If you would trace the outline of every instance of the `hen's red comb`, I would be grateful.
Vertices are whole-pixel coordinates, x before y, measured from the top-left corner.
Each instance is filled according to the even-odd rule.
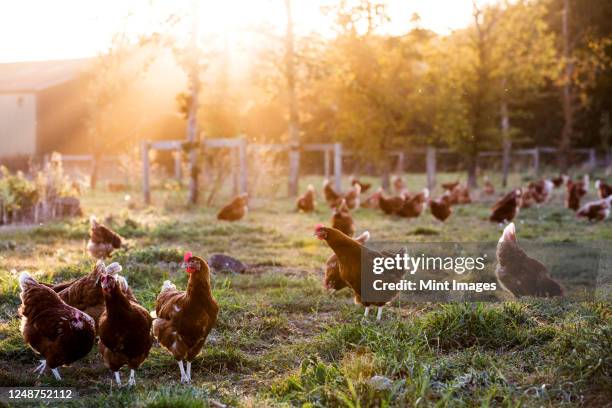
[[[190,261],[189,260],[192,256],[192,252],[189,251],[184,254],[184,261],[186,262]]]
[[[315,228],[315,231],[317,231],[325,226],[322,224],[317,224]]]

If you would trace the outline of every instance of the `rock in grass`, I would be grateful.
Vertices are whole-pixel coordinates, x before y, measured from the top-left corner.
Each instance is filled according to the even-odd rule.
[[[210,267],[214,272],[218,272],[227,271],[234,273],[244,273],[247,267],[239,260],[229,256],[221,254],[213,254],[208,261]]]
[[[388,378],[383,376],[377,375],[372,377],[371,377],[368,383],[369,386],[378,391],[390,390],[392,387],[392,381]]]

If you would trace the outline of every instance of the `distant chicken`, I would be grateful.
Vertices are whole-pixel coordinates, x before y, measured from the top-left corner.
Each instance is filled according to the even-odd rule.
[[[494,195],[495,193],[495,188],[487,176],[485,176],[484,181],[483,189],[483,193],[486,195]]]
[[[323,185],[324,196],[326,201],[330,208],[336,207],[339,203],[342,197],[339,193],[335,191],[331,184],[330,180],[325,179]]]
[[[368,197],[368,198],[361,202],[360,205],[363,208],[369,208],[374,209],[379,208],[379,194],[380,193],[376,192],[372,194]]]
[[[186,291],[177,290],[176,286],[169,281],[164,282],[161,291],[156,300],[156,318],[153,324],[153,331],[160,344],[169,351],[178,362],[182,382],[191,382],[191,363],[203,347],[207,337],[216,322],[219,308],[212,294],[209,266],[204,260],[187,252],[184,258],[189,279]],[[186,361],[186,370],[182,362]]]
[[[337,254],[333,253],[326,261],[325,273],[324,282],[324,287],[329,290],[333,290],[337,291],[347,287],[347,283],[340,278],[340,272]],[[370,239],[370,234],[368,231],[364,231],[362,234],[355,238],[355,241],[363,245]]]
[[[457,180],[457,182],[441,184],[446,193],[448,193],[451,205],[462,204],[467,204],[471,203],[471,199],[469,189],[467,186],[460,184]]]
[[[360,192],[363,193],[367,192],[371,187],[373,185],[370,183],[365,183],[359,180],[352,176],[351,176],[350,180],[351,184],[351,186],[359,185],[360,189]]]
[[[586,204],[582,207],[576,212],[576,216],[579,217],[586,218],[590,221],[603,221],[608,218],[610,214],[610,210],[612,203],[612,194],[606,198],[591,202]]]
[[[355,184],[345,195],[344,198],[346,202],[347,207],[352,210],[360,207],[360,201],[361,187],[359,184]]]
[[[535,182],[530,182],[528,186],[528,190],[531,194],[536,203],[540,204],[548,201],[552,192],[554,188],[554,183],[550,180],[542,179]]]
[[[565,184],[569,181],[569,177],[566,175],[562,174],[558,176],[551,179],[551,180],[553,184],[554,188],[558,188]]]
[[[43,374],[48,365],[57,381],[61,379],[58,367],[70,364],[86,356],[92,348],[95,340],[95,324],[93,319],[85,313],[63,302],[59,296],[51,288],[40,284],[26,272],[22,272],[19,277],[22,304],[19,310],[21,317],[21,324],[20,329],[25,342],[36,352],[43,357],[35,372]]]
[[[536,202],[534,195],[534,191],[528,188],[527,188],[520,190],[523,192],[521,193],[520,206],[519,204],[520,209],[524,209],[532,207]]]
[[[597,189],[599,197],[602,199],[604,199],[612,195],[612,185],[606,183],[600,180],[596,180],[595,184],[595,188]]]
[[[459,181],[453,181],[455,182],[442,183],[441,185],[444,190],[449,192],[455,189],[460,183]]]
[[[585,176],[583,181],[578,182],[568,181],[566,189],[566,197],[565,204],[567,208],[577,211],[580,207],[580,202],[582,198],[587,194],[588,190],[588,176]]]
[[[90,255],[95,259],[103,259],[109,257],[113,250],[121,248],[123,244],[122,238],[108,227],[98,222],[95,216],[90,216],[90,238],[87,245],[87,249]]]
[[[315,196],[315,192],[314,187],[311,183],[307,189],[305,193],[297,199],[297,210],[305,212],[310,212],[314,211],[316,205]]]
[[[378,204],[380,209],[387,215],[396,214],[403,204],[404,200],[403,196],[393,196],[388,198],[384,196],[383,190],[384,189],[380,188],[377,193]]]
[[[341,199],[340,205],[334,208],[332,216],[332,227],[341,231],[345,234],[349,236],[353,236],[356,230],[356,228],[352,217],[344,199]]]
[[[394,189],[397,194],[401,194],[405,192],[407,190],[407,186],[403,179],[399,176],[393,176],[392,178],[392,182]]]
[[[496,202],[492,208],[492,212],[489,218],[489,220],[493,222],[504,223],[511,221],[518,215],[521,203],[522,191],[521,189],[517,189],[510,192]]]
[[[548,270],[541,262],[528,256],[517,243],[515,227],[514,223],[510,223],[505,228],[499,240],[496,253],[498,263],[495,272],[497,279],[502,287],[517,297],[526,296],[547,297],[564,296],[564,291],[561,285],[553,279],[551,277]]]
[[[230,203],[225,206],[218,212],[217,217],[218,220],[231,221],[229,222],[237,221],[241,219],[247,214],[248,210],[248,195],[249,194],[245,193],[235,197]]]
[[[433,200],[430,200],[429,204],[432,215],[439,221],[444,222],[452,214],[451,201],[450,194],[447,192],[437,199]]]
[[[397,292],[384,291],[379,294],[382,300],[375,302],[367,302],[362,299],[362,260],[368,261],[375,257],[383,257],[387,255],[369,249],[357,241],[344,234],[336,229],[318,225],[315,230],[315,235],[318,239],[325,240],[336,255],[338,260],[340,280],[347,286],[353,290],[355,303],[365,305],[364,317],[368,315],[370,306],[378,306],[377,320],[381,319],[383,306],[394,299],[397,295]],[[386,270],[385,275],[386,279],[391,279],[397,282],[403,277],[405,271],[401,270]]]
[[[122,266],[115,262],[107,266],[103,262],[99,260],[91,273],[78,279],[68,282],[62,283],[55,285],[45,285],[50,287],[57,293],[64,302],[84,312],[93,318],[97,326],[100,317],[105,309],[104,296],[102,290],[100,279],[105,273],[116,275],[122,270]],[[130,300],[136,301],[129,286],[126,290],[126,295]]]
[[[422,212],[429,197],[429,191],[426,187],[422,192],[415,194],[404,194],[404,201],[401,207],[397,210],[397,215],[407,218],[414,218],[419,217]]]
[[[122,366],[127,365],[130,369],[130,374],[127,386],[135,386],[135,371],[147,357],[153,342],[151,331],[152,319],[148,311],[127,296],[128,286],[125,278],[111,274],[103,274],[100,279],[105,302],[105,309],[100,318],[98,325],[98,331],[99,339],[98,348],[105,364],[114,374],[117,385],[121,386],[121,380],[119,371]]]

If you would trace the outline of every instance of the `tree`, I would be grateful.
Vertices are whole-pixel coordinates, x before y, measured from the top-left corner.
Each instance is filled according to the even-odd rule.
[[[522,0],[510,4],[506,3],[497,33],[498,39],[494,48],[493,57],[497,67],[493,75],[499,80],[500,115],[501,123],[503,156],[502,165],[502,185],[506,187],[509,169],[512,140],[512,135],[518,133],[516,129],[511,128],[510,119],[510,107],[519,105],[526,96],[531,99],[537,98],[541,87],[545,84],[546,80],[556,80],[557,57],[555,47],[555,38],[548,25],[545,21],[546,9],[545,5],[541,3],[535,3]]]
[[[288,135],[290,145],[289,160],[289,181],[288,192],[289,196],[296,196],[298,192],[299,168],[299,123],[296,90],[296,79],[295,66],[294,45],[293,22],[291,0],[284,0],[286,9],[287,21],[285,43],[285,58],[286,68],[285,73],[287,84],[287,88],[289,112]]]
[[[98,56],[89,71],[85,74],[87,78],[87,86],[86,103],[87,109],[86,124],[92,155],[92,164],[90,176],[90,188],[95,189],[97,184],[100,160],[108,151],[114,149],[119,144],[135,135],[142,123],[143,115],[135,113],[129,103],[128,93],[136,81],[143,76],[154,59],[154,54],[146,46],[150,38],[142,38],[138,45],[133,44],[125,33],[119,33],[114,35],[108,51]]]

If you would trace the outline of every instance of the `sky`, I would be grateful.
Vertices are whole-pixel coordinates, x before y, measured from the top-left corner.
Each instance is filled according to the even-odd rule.
[[[97,55],[108,48],[113,33],[126,32],[132,35],[152,32],[172,13],[184,14],[193,9],[191,0],[0,0],[0,62],[47,60],[89,57]],[[194,0],[198,2],[199,29],[203,36],[210,34],[223,34],[235,37],[246,36],[249,28],[262,24],[284,30],[285,14],[284,0]],[[387,29],[390,33],[398,34],[409,30],[411,16],[416,12],[421,16],[421,26],[445,34],[469,24],[471,19],[472,0],[388,0],[388,13],[392,19]],[[314,31],[330,36],[331,20],[321,13],[321,6],[333,4],[334,0],[292,0],[296,33],[303,34]],[[479,0],[479,4],[488,3],[495,0]],[[190,27],[183,27],[186,33]]]

